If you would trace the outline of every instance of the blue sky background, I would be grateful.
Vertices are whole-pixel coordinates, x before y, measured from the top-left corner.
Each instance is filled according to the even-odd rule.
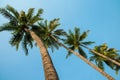
[[[4,7],[8,4],[12,6],[18,10],[25,10],[25,11],[31,7],[36,9],[36,11],[40,8],[44,9],[44,13],[43,13],[42,17],[49,20],[56,18],[60,18],[61,28],[65,29],[66,31],[69,29],[74,29],[75,26],[80,27],[82,31],[87,30],[91,30],[90,34],[86,40],[91,40],[97,42],[92,46],[90,46],[91,48],[96,45],[99,45],[103,43],[107,43],[109,47],[113,47],[119,50],[120,50],[119,44],[120,42],[120,0],[0,0],[0,7]],[[27,56],[26,57],[22,49],[19,49],[17,52],[13,46],[12,48],[9,42],[10,36],[9,32],[2,32],[0,35],[1,40],[0,41],[0,80],[44,80],[43,70],[41,61],[41,57],[39,51],[39,49],[35,47],[31,50],[29,50],[29,55]],[[53,62],[61,80],[89,80],[87,79],[94,80],[107,80],[107,79],[88,65],[81,60],[75,56],[73,55],[66,59],[66,50],[62,48],[58,51],[57,50],[53,53],[50,52]],[[115,72],[108,67],[106,65],[106,70],[104,70],[116,79],[116,80],[120,80],[120,73],[116,76]],[[7,21],[8,20],[4,19],[0,14],[0,25]],[[87,49],[86,52],[88,53]]]

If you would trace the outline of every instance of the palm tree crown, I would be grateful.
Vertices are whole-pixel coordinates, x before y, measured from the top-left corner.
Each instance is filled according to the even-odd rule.
[[[38,23],[38,25],[40,29],[39,30],[41,31],[38,31],[42,33],[40,34],[38,33],[39,36],[42,36],[42,38],[47,48],[51,48],[52,51],[54,51],[54,48],[58,49],[60,45],[57,43],[56,42],[51,36],[53,36],[57,39],[61,39],[61,35],[62,36],[66,35],[66,32],[62,29],[57,29],[60,24],[59,22],[59,18],[55,18],[57,19],[54,19],[49,22],[46,20],[43,22]]]
[[[70,49],[74,50],[78,50],[78,51],[83,57],[87,58],[87,57],[86,53],[85,53],[80,45],[80,44],[89,45],[95,42],[88,41],[84,42],[83,40],[87,37],[89,30],[82,33],[81,35],[80,30],[80,29],[75,27],[74,30],[74,31],[73,33],[70,29],[69,32],[66,36],[66,40],[65,38],[64,43],[68,45]],[[67,54],[68,57],[71,53],[72,52],[68,52],[68,56]]]
[[[110,58],[119,62],[120,62],[120,61],[118,52],[119,51],[114,48],[108,48],[107,44],[103,43],[105,44],[99,45],[101,46],[96,46],[94,47],[94,51],[98,52]],[[95,54],[91,53],[92,55],[90,58],[91,61],[95,61],[95,62],[98,66],[99,67],[102,69],[104,69],[104,64],[103,66],[104,62],[106,64],[111,68],[117,71],[118,73],[119,68],[118,70],[118,66],[113,63],[112,63],[108,60],[99,56]]]
[[[16,46],[17,51],[19,47],[20,42],[21,43],[24,50],[27,56],[28,52],[28,48],[26,47],[30,46],[32,49],[33,45],[33,40],[29,33],[25,31],[25,27],[27,29],[31,29],[35,27],[36,26],[32,26],[38,21],[43,19],[39,16],[42,14],[43,10],[41,9],[39,9],[36,15],[33,15],[34,11],[34,8],[30,8],[28,11],[28,13],[26,13],[23,11],[20,12],[20,13],[12,7],[8,5],[7,4],[6,8],[0,8],[0,13],[5,17],[10,20],[9,21],[9,22],[6,23],[1,26],[0,27],[0,31],[11,31],[12,36],[10,40],[11,41],[9,41],[12,46]]]

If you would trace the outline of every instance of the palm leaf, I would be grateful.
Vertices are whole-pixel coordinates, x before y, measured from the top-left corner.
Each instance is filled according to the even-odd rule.
[[[56,27],[60,25],[59,21],[58,23],[59,19],[58,17],[57,19],[55,19],[51,21],[50,20],[49,26],[50,32],[54,30],[55,28],[56,30]]]
[[[90,30],[83,32],[80,37],[79,40],[80,41],[84,40],[87,36],[89,31]]]
[[[34,8],[30,8],[28,11],[27,15],[26,15],[28,20],[30,20],[32,17],[34,12]]]
[[[97,65],[98,65],[98,67],[102,69],[103,70],[104,70],[104,66],[102,61],[99,61]]]
[[[72,54],[69,50],[67,56],[66,54],[66,59]],[[70,50],[75,50],[75,47],[73,46],[68,48],[72,49]]]
[[[9,42],[12,46],[16,46],[16,50],[18,50],[20,42],[21,42],[23,37],[23,32],[22,34],[18,33],[15,35],[13,35]]]
[[[27,41],[25,36],[22,42],[22,44],[23,50],[24,50],[26,55],[28,55],[28,54]]]
[[[31,25],[39,21],[40,20],[42,20],[42,18],[40,18],[40,16],[43,12],[43,10],[41,9],[39,9],[36,15],[31,18],[29,22],[30,25],[31,23]]]
[[[96,42],[88,41],[86,42],[82,42],[80,43],[86,45],[90,45]]]
[[[17,21],[15,17],[9,13],[6,9],[0,8],[0,13],[5,17],[10,20],[11,23],[15,23],[16,26],[17,22]]]
[[[3,31],[13,31],[18,29],[18,28],[13,26],[9,23],[5,23],[7,24],[2,24],[4,25],[0,26],[0,32]]]
[[[15,10],[12,6],[8,5],[7,4],[6,9],[12,13],[14,15],[15,15],[16,18],[19,18],[19,12],[18,14],[17,10]]]
[[[62,29],[59,29],[55,30],[53,34],[57,35],[62,36],[66,35],[66,32]]]
[[[78,49],[78,50],[81,55],[86,58],[87,58],[87,55],[86,54],[80,46]]]
[[[80,34],[80,28],[76,28],[75,26],[74,30],[75,34],[73,35],[75,35],[75,39],[78,40],[79,40]]]

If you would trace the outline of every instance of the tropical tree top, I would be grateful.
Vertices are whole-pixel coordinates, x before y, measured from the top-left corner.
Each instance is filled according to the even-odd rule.
[[[66,40],[65,38],[64,43],[68,45],[70,49],[74,50],[78,50],[79,53],[86,58],[87,58],[87,56],[85,52],[83,50],[81,46],[81,44],[88,45],[90,45],[95,42],[89,41],[84,41],[85,39],[88,35],[89,29],[88,31],[84,31],[83,33],[80,32],[80,28],[75,27],[74,30],[74,31],[73,33],[70,29],[66,36]],[[69,55],[72,53],[68,52],[68,56]]]
[[[12,35],[11,39],[9,40],[11,41],[9,41],[12,46],[16,46],[16,50],[18,50],[20,42],[22,45],[23,49],[24,49],[26,54],[28,54],[28,48],[26,47],[30,46],[32,49],[33,45],[33,40],[29,33],[25,31],[27,30],[24,29],[32,29],[36,26],[34,26],[36,22],[40,21],[41,19],[42,21],[41,15],[43,11],[42,9],[39,9],[37,13],[34,15],[34,8],[30,8],[26,14],[24,10],[23,12],[23,10],[19,12],[12,7],[8,5],[4,8],[0,8],[0,14],[1,14],[10,21],[6,23],[1,26],[0,27],[0,31],[10,31]]]
[[[94,47],[94,49],[95,51],[100,53],[110,58],[119,62],[120,62],[120,56],[118,52],[120,52],[114,48],[108,48],[107,44],[104,43],[104,44],[97,46]],[[104,69],[104,62],[106,64],[111,68],[115,70],[116,70],[117,73],[120,68],[119,66],[115,65],[115,64],[110,62],[110,61],[103,58],[95,54],[91,53],[92,55],[90,58],[91,61],[95,61],[95,62],[98,66],[99,67],[102,69]]]
[[[38,25],[40,29],[40,30],[37,34],[42,37],[43,41],[44,41],[45,45],[47,48],[51,48],[52,51],[54,51],[54,48],[58,49],[60,45],[57,43],[56,42],[51,36],[55,37],[57,39],[61,39],[61,36],[65,36],[66,34],[66,32],[62,29],[56,29],[59,27],[60,23],[59,22],[59,18],[55,18],[57,19],[54,19],[50,21],[45,20],[43,23],[43,21],[38,23]],[[41,34],[38,33],[42,32],[41,33]]]

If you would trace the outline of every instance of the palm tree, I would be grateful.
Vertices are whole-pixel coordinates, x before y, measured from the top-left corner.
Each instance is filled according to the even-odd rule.
[[[114,48],[108,48],[107,44],[103,43],[105,44],[99,45],[101,46],[96,46],[94,47],[94,51],[98,52],[106,56],[110,57],[110,58],[119,62],[120,62],[119,59],[119,57],[118,50],[117,50]],[[116,70],[117,73],[119,69],[117,69],[118,66],[116,64],[112,63],[108,60],[97,55],[92,53],[92,56],[90,58],[91,61],[95,61],[95,62],[99,68],[100,67],[102,69],[104,69],[104,64],[103,66],[104,63],[108,65],[111,69]]]
[[[58,20],[60,19],[55,19],[49,22],[49,24],[46,20],[44,23],[41,24],[40,22],[39,26],[41,29],[39,30],[43,30],[40,32],[44,34],[44,37],[43,38],[47,46],[50,46],[47,44],[51,43],[55,43],[55,46],[59,46],[57,47],[62,46],[70,52],[68,53],[72,53],[80,58],[88,64],[98,71],[110,80],[114,80],[114,78],[113,78],[109,75],[106,73],[101,69],[95,65],[85,58],[86,56],[85,52],[83,52],[83,50],[79,48],[74,48],[75,49],[79,49],[79,52],[81,53],[82,51],[82,54],[78,54],[80,53],[78,53],[67,47],[59,41],[57,41],[61,39],[60,36],[63,36],[67,34],[63,31],[65,30],[60,29],[56,29],[59,25]],[[94,42],[92,42],[88,41],[90,42],[84,42],[84,44],[90,44]],[[75,33],[79,34],[79,30],[79,29],[74,29],[78,31],[78,32]],[[83,34],[86,35],[86,32]],[[78,38],[77,36],[76,38]],[[78,47],[78,45],[76,46]]]
[[[92,49],[91,49],[85,45],[83,44],[81,44],[79,45],[87,49],[91,52],[107,60],[115,64],[120,67],[120,62],[118,62],[118,61],[113,59],[108,56],[106,56]]]
[[[81,46],[81,44],[86,45],[86,46],[91,44],[95,42],[88,41],[84,42],[84,39],[87,37],[89,30],[82,33],[81,35],[80,30],[80,29],[75,27],[74,32],[73,33],[70,29],[69,32],[66,37],[67,39],[63,42],[66,44],[71,47],[68,48],[70,49],[74,51],[78,50],[79,54],[78,54],[80,58],[81,56],[82,61],[83,60],[88,64],[98,71],[103,75],[110,80],[113,80],[113,78],[102,70],[102,69],[99,68],[88,60],[86,58],[85,52],[83,50]],[[74,53],[72,51],[70,52],[69,50],[68,55],[72,54],[71,53],[71,52]]]
[[[10,21],[6,23],[1,26],[0,27],[0,31],[11,31],[12,37],[10,40],[10,44],[13,46],[16,46],[17,51],[19,47],[19,44],[22,44],[22,46],[25,51],[26,55],[28,55],[28,46],[33,47],[33,41],[36,41],[36,43],[40,49],[41,57],[42,57],[42,61],[44,69],[45,76],[45,80],[59,80],[58,77],[57,73],[55,69],[49,54],[46,47],[43,42],[41,38],[42,37],[40,37],[35,33],[40,30],[36,28],[36,22],[40,21],[41,20],[43,19],[39,16],[42,14],[43,10],[41,9],[39,9],[36,15],[33,15],[34,9],[35,8],[31,8],[29,9],[27,14],[23,11],[20,12],[20,13],[12,7],[8,5],[7,4],[6,8],[0,8],[0,13]]]
[[[38,23],[38,28],[40,28],[38,33],[35,34],[38,34],[40,37],[41,35],[43,40],[45,44],[45,45],[47,48],[51,48],[52,52],[54,51],[54,48],[59,49],[59,46],[61,46],[57,43],[56,42],[52,37],[51,39],[50,35],[52,35],[57,39],[62,39],[60,37],[65,35],[66,33],[62,30],[64,29],[55,29],[60,25],[59,20],[59,18],[55,18],[57,19],[54,19],[49,22],[46,20],[43,22]]]

